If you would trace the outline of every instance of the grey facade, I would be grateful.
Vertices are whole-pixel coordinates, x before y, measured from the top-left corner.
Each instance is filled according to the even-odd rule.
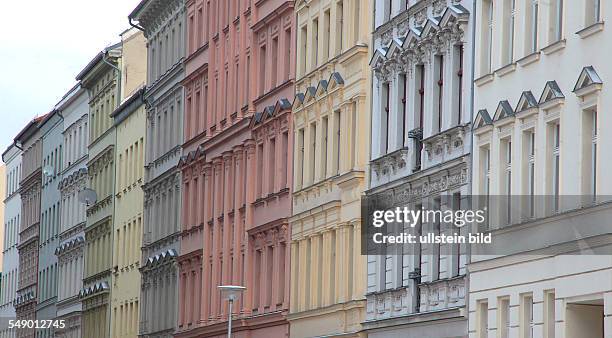
[[[143,0],[130,15],[130,20],[136,20],[143,30],[148,43],[147,84],[145,99],[147,106],[147,117],[144,198],[144,220],[141,274],[141,302],[139,334],[144,337],[170,337],[175,329],[178,310],[178,274],[176,270],[175,260],[180,248],[180,230],[178,214],[172,211],[180,209],[180,171],[176,168],[181,155],[181,146],[183,138],[183,88],[180,82],[184,79],[185,35],[185,4],[183,0],[162,1],[158,0]],[[159,304],[159,299],[167,299],[174,308],[167,311],[158,311],[152,304]]]
[[[8,329],[8,322],[6,319],[15,317],[15,311],[13,303],[16,297],[17,283],[19,275],[19,260],[17,248],[19,240],[19,230],[21,219],[21,198],[19,192],[19,182],[21,178],[21,151],[13,144],[7,148],[2,155],[2,159],[6,166],[6,195],[2,196],[4,203],[4,217],[3,221],[4,227],[3,259],[2,264],[2,283],[0,289],[0,338],[11,338],[15,337],[15,330]]]
[[[41,123],[40,129],[42,134],[42,179],[41,208],[39,238],[38,293],[39,297],[36,312],[36,319],[53,319],[56,315],[57,289],[57,258],[54,253],[57,246],[60,223],[60,194],[57,186],[61,178],[62,164],[63,138],[62,134],[63,128],[63,118],[59,112],[53,110]],[[52,337],[52,329],[41,329],[36,332],[36,337]]]
[[[79,292],[82,287],[85,236],[84,231],[86,220],[86,205],[78,200],[78,193],[87,187],[88,177],[86,165],[88,157],[87,145],[88,141],[88,115],[89,109],[87,92],[78,85],[68,92],[60,102],[56,105],[56,109],[60,111],[64,119],[62,134],[64,141],[61,178],[57,186],[61,196],[59,243],[54,252],[58,261],[58,281],[59,285],[57,297],[57,318],[65,321],[66,327],[55,331],[55,337],[81,337],[81,315],[82,305],[78,297]]]
[[[400,207],[450,210],[466,207],[466,198],[469,194],[471,109],[470,90],[472,81],[471,64],[472,1],[422,0],[377,0],[373,38],[374,49],[370,65],[373,71],[372,104],[372,148],[368,196],[385,196],[392,202],[389,207]],[[467,246],[435,244],[426,245],[395,246],[384,254],[368,255],[367,278],[367,308],[365,326],[369,337],[465,337],[468,333],[466,305],[467,297]],[[451,225],[430,222],[420,224],[414,229],[404,228],[400,231],[420,233],[433,232],[454,233],[462,230]]]

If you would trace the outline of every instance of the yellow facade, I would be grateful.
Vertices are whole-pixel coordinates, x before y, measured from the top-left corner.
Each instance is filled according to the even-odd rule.
[[[113,260],[111,312],[111,337],[138,337],[140,285],[140,254],[143,224],[143,193],[142,188],[144,173],[144,163],[146,116],[142,89],[146,79],[146,46],[142,31],[130,30],[123,34],[122,102],[113,115],[115,128],[117,133],[115,159],[117,165],[115,185],[115,211],[113,229]]]
[[[96,56],[90,64],[76,77],[89,92],[90,127],[89,138],[89,159],[87,165],[89,180],[89,188],[96,192],[97,198],[87,206],[87,219],[85,231],[85,270],[82,289],[79,295],[83,308],[82,331],[84,337],[100,338],[109,337],[110,321],[109,305],[112,261],[112,242],[111,231],[113,219],[114,203],[113,199],[115,163],[115,132],[110,115],[118,105],[120,75],[118,69],[121,64],[121,45],[114,45]]]
[[[370,19],[372,11],[370,1],[336,0],[296,1],[297,21],[297,69],[296,96],[293,106],[295,136],[293,214],[290,220],[292,232],[291,257],[291,307],[289,317],[292,337],[363,337],[361,324],[365,313],[366,258],[360,253],[360,199],[367,183],[366,170],[369,152],[370,101],[367,95],[371,81],[368,63],[368,44],[370,40]]]

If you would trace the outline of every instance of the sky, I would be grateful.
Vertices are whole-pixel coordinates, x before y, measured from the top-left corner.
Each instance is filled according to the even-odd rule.
[[[96,54],[104,48],[119,41],[119,34],[129,27],[127,16],[141,0],[106,0],[102,1],[86,0],[35,0],[33,1],[2,1],[0,5],[0,153],[4,151],[18,132],[34,117],[47,113],[76,82],[75,77]]]

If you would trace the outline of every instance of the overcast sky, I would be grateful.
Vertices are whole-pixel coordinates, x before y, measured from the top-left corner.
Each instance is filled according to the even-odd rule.
[[[102,1],[84,0],[36,0],[32,1],[1,1],[0,6],[0,154],[11,143],[13,138],[31,118],[48,112],[75,83],[75,76],[97,53],[105,47],[119,41],[119,33],[130,27],[127,16],[140,0],[106,0]]]

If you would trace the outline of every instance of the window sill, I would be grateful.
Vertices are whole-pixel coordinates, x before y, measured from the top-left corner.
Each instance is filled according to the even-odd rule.
[[[480,77],[475,80],[475,84],[480,87],[481,86],[492,81],[493,81],[494,76],[493,73],[488,73],[490,74],[486,74]]]
[[[601,31],[603,31],[604,27],[604,21],[599,21],[575,33],[575,34],[579,35],[581,39],[584,39]]]
[[[494,74],[501,78],[502,77],[516,70],[516,63],[510,63],[494,71]]]
[[[566,39],[562,39],[553,43],[542,49],[542,51],[545,55],[549,55],[553,53],[557,52],[565,48],[566,44]]]
[[[517,62],[521,67],[525,67],[530,64],[535,62],[539,61],[541,52],[537,51],[525,56],[517,61]]]

